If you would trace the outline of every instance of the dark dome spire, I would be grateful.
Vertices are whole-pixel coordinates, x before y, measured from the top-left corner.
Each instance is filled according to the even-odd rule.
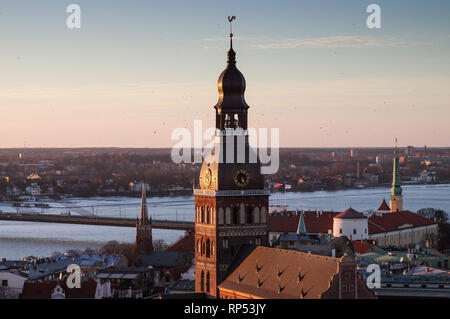
[[[230,27],[230,48],[227,54],[227,66],[225,70],[220,74],[218,81],[219,100],[217,104],[216,103],[216,108],[221,107],[246,108],[247,110],[248,106],[245,101],[244,94],[246,86],[245,79],[241,72],[237,69],[236,64],[236,53],[233,49],[233,44],[232,42],[233,34],[231,31],[231,25]],[[230,22],[236,18],[234,16],[228,19]]]

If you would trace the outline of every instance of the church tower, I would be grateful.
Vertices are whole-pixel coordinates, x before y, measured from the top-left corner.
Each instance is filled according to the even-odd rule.
[[[261,172],[261,165],[256,153],[249,144],[247,113],[249,107],[245,101],[244,94],[246,85],[244,77],[236,66],[236,55],[232,45],[232,34],[230,29],[230,46],[226,68],[219,77],[218,82],[219,99],[215,106],[216,122],[216,132],[214,138],[214,146],[205,158],[200,172],[198,189],[194,189],[195,201],[195,291],[206,293],[212,297],[217,297],[217,287],[223,279],[226,271],[239,249],[243,245],[258,246],[269,246],[267,219],[269,191],[264,188],[264,181]],[[230,24],[235,17],[229,17]]]
[[[136,224],[136,252],[139,256],[139,254],[149,254],[153,251],[152,238],[152,221],[148,217],[148,213],[146,193],[146,187],[144,182],[142,182],[141,206],[140,211],[140,216]]]
[[[399,161],[397,153],[397,146],[396,144],[394,152],[393,165],[393,179],[391,188],[390,205],[391,212],[395,212],[402,211],[403,209],[403,201],[401,184],[399,166]]]

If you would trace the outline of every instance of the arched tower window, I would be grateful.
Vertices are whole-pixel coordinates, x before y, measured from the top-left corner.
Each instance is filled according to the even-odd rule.
[[[227,249],[228,247],[228,240],[229,239],[225,238],[223,240],[223,246],[222,244],[223,248]]]
[[[240,210],[239,206],[233,208],[232,220],[232,224],[236,225],[239,224],[239,216]]]
[[[197,240],[197,253],[201,255],[202,251],[201,253],[201,241],[199,240]]]
[[[253,219],[251,207],[249,206],[247,206],[246,209],[246,222],[247,224],[251,224],[253,223]]]
[[[210,209],[208,206],[206,209],[206,223],[209,224],[210,224]]]
[[[206,241],[206,257],[208,258],[210,257],[211,243],[209,237]]]
[[[206,278],[206,291],[209,292],[210,292],[210,274],[208,270]]]
[[[204,216],[204,208],[202,205],[201,210],[201,223],[204,223],[204,219],[205,221]]]
[[[201,276],[201,280],[200,284],[201,288],[200,286],[201,291],[202,291],[206,290],[204,289],[204,285],[205,277],[204,279],[205,275],[203,270],[202,269]]]

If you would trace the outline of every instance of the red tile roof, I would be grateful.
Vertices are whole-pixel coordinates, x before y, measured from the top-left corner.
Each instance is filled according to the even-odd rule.
[[[333,230],[333,217],[340,212],[322,211],[324,212],[308,211],[304,211],[304,219],[307,233],[328,233],[328,230]],[[300,211],[297,216],[293,216],[269,215],[268,220],[269,231],[274,232],[288,232],[295,233],[297,230],[300,215]]]
[[[50,299],[54,288],[59,284],[63,288],[66,298],[83,299],[91,299],[95,298],[95,293],[97,284],[95,280],[91,279],[86,281],[81,282],[81,288],[67,288],[65,280],[57,281],[30,282],[26,281],[24,284],[21,298],[26,299]]]
[[[233,291],[260,298],[280,299],[297,299],[301,297],[302,291],[305,293],[304,298],[308,299],[313,298],[320,298],[329,288],[332,281],[339,271],[340,259],[295,251],[258,246],[219,286],[219,290]],[[299,280],[299,273],[303,279]]]
[[[358,212],[350,207],[341,213],[335,216],[334,218],[345,219],[357,219],[368,218],[363,214]]]
[[[385,213],[380,216],[374,214],[369,217],[368,226],[369,235],[370,234],[397,230],[399,226],[407,224],[413,225],[415,227],[434,224],[432,220],[420,216],[410,211],[400,211],[402,212],[389,213]],[[333,230],[333,218],[339,216],[340,212],[325,212],[305,211],[304,216],[305,224],[307,233],[317,234],[318,233],[328,233],[328,230]],[[296,216],[294,212],[288,212],[289,215],[282,215],[270,214],[268,218],[269,232],[292,233],[296,233],[300,216],[300,212]]]
[[[385,200],[384,198],[383,201],[378,209],[378,211],[390,211],[390,209]]]
[[[388,232],[398,230],[400,226],[413,225],[410,227],[416,227],[428,225],[435,224],[433,220],[423,217],[415,213],[406,210],[398,212],[390,213],[385,213],[381,215],[372,214],[369,218],[369,234]]]
[[[183,237],[166,249],[166,251],[186,252],[190,252],[194,253],[195,251],[195,237],[193,233],[189,233]]]
[[[369,244],[362,241],[354,241],[352,242],[355,253],[362,254],[364,253],[374,245],[370,244]]]

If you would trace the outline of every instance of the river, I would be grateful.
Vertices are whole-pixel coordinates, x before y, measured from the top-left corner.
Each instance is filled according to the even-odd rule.
[[[36,256],[50,256],[54,251],[63,252],[70,249],[100,248],[106,241],[115,240],[122,242],[133,242],[135,238],[135,228],[100,226],[0,221],[0,258],[15,259],[31,255]],[[389,204],[389,188],[385,187],[332,191],[319,191],[303,193],[281,191],[271,195],[270,200],[271,205],[288,205],[290,209],[299,209],[312,210],[317,209],[341,211],[349,207],[362,211],[372,209],[377,209],[384,197]],[[131,218],[137,217],[139,213],[140,198],[118,197],[99,197],[97,198],[73,198],[69,200],[47,203],[53,208],[47,209],[36,209],[40,213],[48,213],[57,214],[66,212],[70,209],[71,214],[95,214],[101,216],[121,216]],[[437,185],[402,185],[404,208],[415,212],[422,208],[431,208],[442,209],[450,213],[450,184],[441,184]],[[185,196],[183,197],[158,197],[148,198],[149,212],[154,219],[175,219],[189,221],[193,221],[194,215],[194,196]],[[153,229],[153,238],[165,240],[169,244],[174,242],[182,235],[184,231]],[[9,204],[0,202],[0,210],[7,212],[16,212],[17,209]]]

